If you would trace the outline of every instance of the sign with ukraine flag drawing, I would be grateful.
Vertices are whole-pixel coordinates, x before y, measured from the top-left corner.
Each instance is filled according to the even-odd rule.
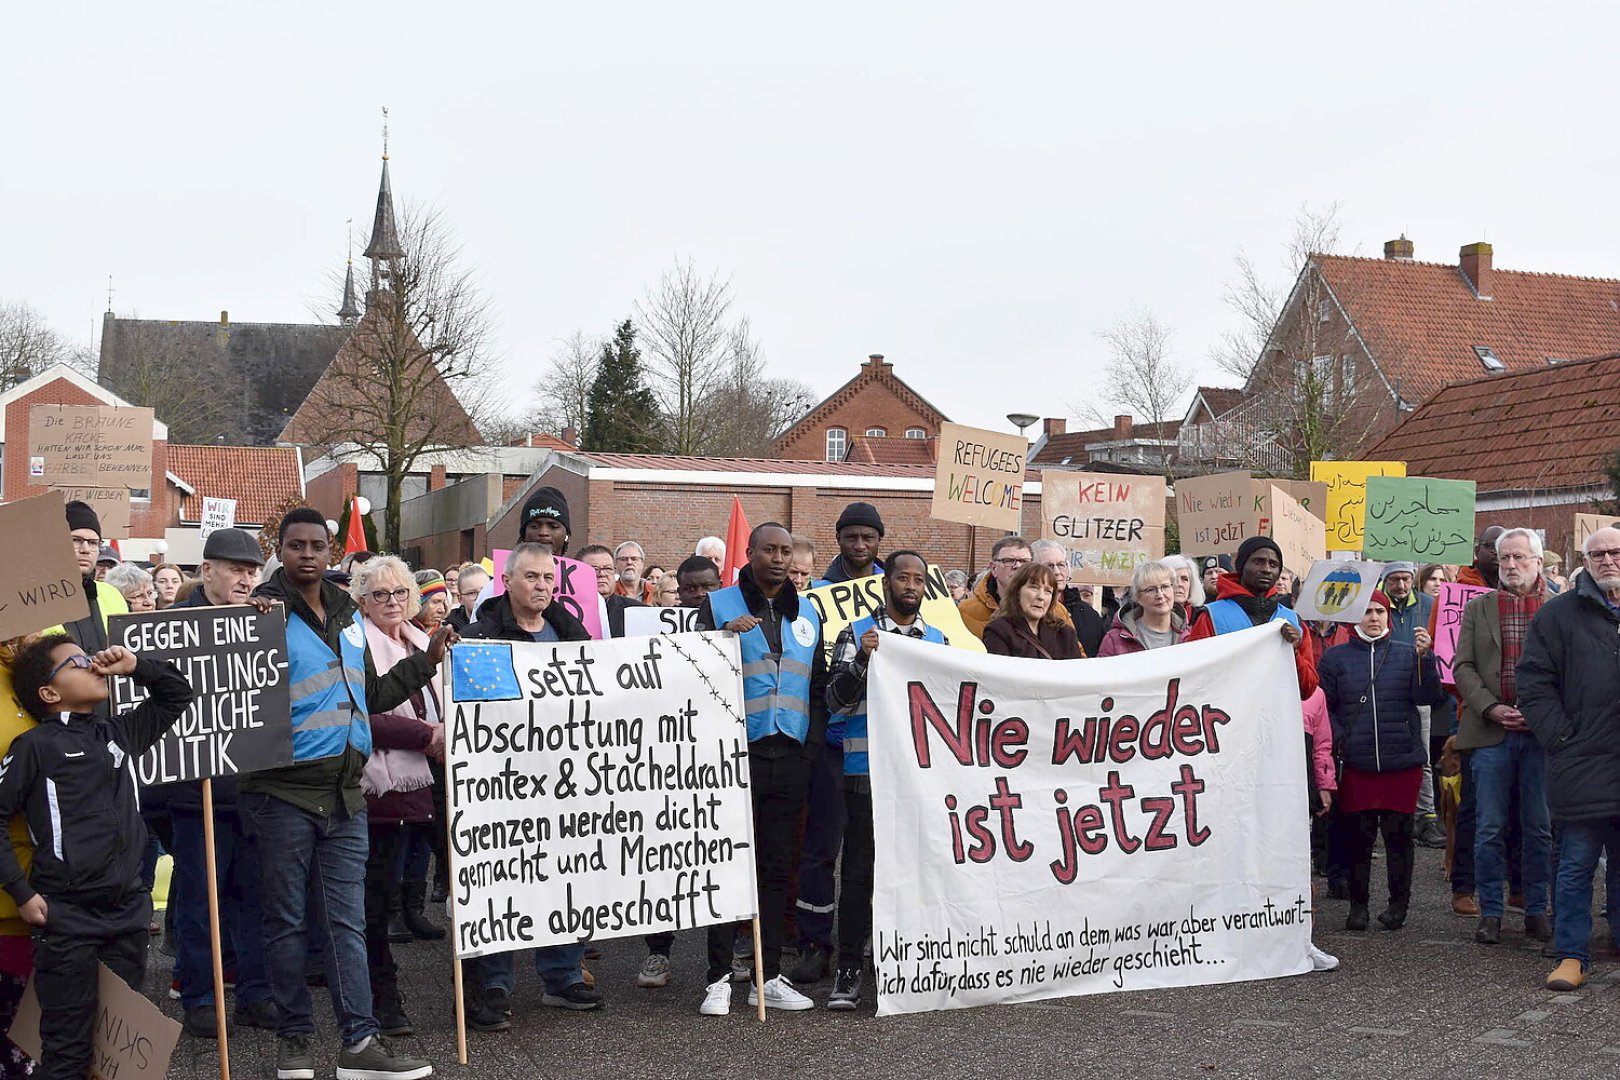
[[[567,643],[462,642],[451,649],[448,663],[447,770],[455,946],[460,957],[587,940],[683,929],[751,918],[757,910],[746,720],[737,640],[729,633],[696,633]]]

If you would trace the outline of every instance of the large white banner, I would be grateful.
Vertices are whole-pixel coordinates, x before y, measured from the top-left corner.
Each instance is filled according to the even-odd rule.
[[[752,917],[757,910],[746,730],[738,648],[733,634],[707,633],[553,644],[468,641],[454,647],[447,665],[450,712],[446,752],[456,952],[465,957],[546,945],[696,927]]]
[[[868,677],[876,850],[873,944],[879,1015],[1118,991],[1266,978],[1309,971],[1311,899],[1302,715],[1292,655],[1274,626],[1122,657],[1060,662],[977,655],[898,638],[884,641]]]

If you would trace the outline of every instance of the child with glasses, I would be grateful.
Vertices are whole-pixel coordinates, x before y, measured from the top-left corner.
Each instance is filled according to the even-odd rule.
[[[42,1074],[51,1077],[83,1077],[91,1062],[93,1025],[97,1007],[97,962],[102,962],[134,989],[143,989],[151,900],[141,880],[147,832],[138,807],[136,761],[187,711],[194,697],[189,683],[171,663],[137,659],[130,650],[116,645],[88,656],[66,635],[54,632],[25,645],[17,652],[12,673],[15,698],[41,723],[17,737],[0,763],[0,821],[21,812],[36,843],[31,868],[25,876],[10,844],[0,844],[0,883],[17,903],[21,918],[35,929],[35,987],[41,1008]],[[130,711],[108,719],[94,711],[109,699],[108,676],[130,676],[149,696]]]

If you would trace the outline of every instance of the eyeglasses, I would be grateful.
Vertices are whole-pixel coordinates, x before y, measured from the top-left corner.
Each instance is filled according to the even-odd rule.
[[[1541,557],[1533,554],[1524,554],[1512,553],[1510,554],[1499,554],[1498,558],[1499,562],[1515,563],[1520,562],[1529,562],[1540,558]]]
[[[390,591],[378,590],[369,593],[369,597],[373,603],[380,605],[392,601],[402,603],[411,595],[413,589],[401,587]]]
[[[47,685],[52,682],[62,671],[70,666],[82,670],[89,670],[92,665],[91,659],[86,655],[79,653],[67,657],[63,662],[53,669],[47,681]]]
[[[463,590],[457,592],[458,597],[463,598],[474,598],[481,594],[482,588]]]
[[[1020,568],[1029,564],[1031,560],[1028,558],[998,557],[993,560],[996,564],[1010,568]]]
[[[76,549],[82,549],[99,550],[102,545],[100,539],[87,537],[71,537],[72,546]]]
[[[1594,564],[1602,562],[1609,559],[1620,561],[1620,548],[1589,551],[1585,553],[1585,557]]]
[[[609,565],[610,566],[595,567],[595,572],[598,577],[614,575],[615,571],[613,566]]]

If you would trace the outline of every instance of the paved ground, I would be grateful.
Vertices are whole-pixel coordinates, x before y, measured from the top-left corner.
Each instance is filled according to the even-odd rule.
[[[487,1035],[469,1032],[470,1065],[456,1066],[449,948],[441,943],[399,947],[418,1036],[403,1043],[434,1061],[441,1076],[628,1080],[683,1077],[929,1078],[1074,1077],[1243,1077],[1468,1078],[1558,1075],[1563,1078],[1612,1077],[1620,1066],[1620,967],[1605,963],[1581,992],[1555,996],[1541,987],[1551,963],[1521,939],[1518,915],[1509,914],[1501,947],[1472,945],[1472,922],[1451,915],[1436,852],[1420,851],[1418,892],[1409,926],[1401,932],[1344,933],[1344,902],[1321,903],[1317,942],[1344,961],[1336,973],[1243,984],[1093,996],[1041,1003],[879,1019],[870,1000],[859,1013],[773,1013],[760,1025],[737,992],[730,1017],[709,1019],[695,1014],[702,992],[702,933],[683,935],[675,949],[675,979],[662,991],[637,990],[632,981],[643,955],[638,939],[603,942],[604,958],[591,964],[609,1003],[600,1013],[574,1014],[543,1008],[532,967],[522,967],[512,1031]],[[271,1035],[245,1030],[232,1040],[234,1077],[274,1077]],[[219,1074],[214,1043],[183,1037],[170,1076],[201,1080]],[[317,1075],[329,1076],[334,1052],[329,999],[319,990],[316,1015],[325,1041]],[[152,993],[168,979],[167,961],[153,948]],[[826,983],[811,992],[824,1001]]]

